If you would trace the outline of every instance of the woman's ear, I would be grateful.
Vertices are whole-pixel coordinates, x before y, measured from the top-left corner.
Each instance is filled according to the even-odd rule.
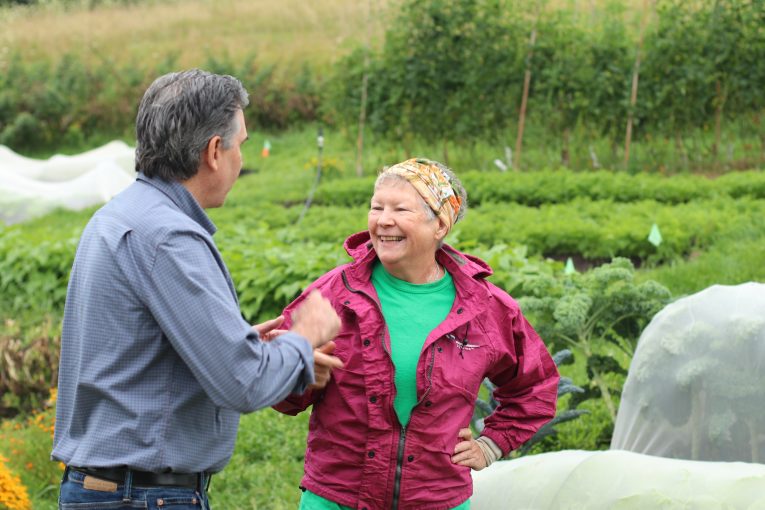
[[[436,239],[440,241],[441,240],[445,238],[449,231],[448,227],[442,219],[438,218],[437,219],[439,225],[436,231]]]

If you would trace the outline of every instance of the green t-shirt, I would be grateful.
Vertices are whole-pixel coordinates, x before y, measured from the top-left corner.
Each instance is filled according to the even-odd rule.
[[[373,269],[372,282],[380,300],[383,315],[390,335],[391,355],[395,370],[395,379],[396,395],[394,401],[394,408],[401,424],[405,427],[409,422],[412,409],[417,402],[416,377],[418,361],[425,341],[430,332],[443,322],[452,307],[455,297],[455,289],[451,276],[447,273],[440,279],[432,283],[414,284],[395,278],[386,271],[379,261]]]
[[[302,494],[300,502],[299,510],[353,510],[353,508],[335,503],[324,498],[306,489]],[[470,510],[470,501],[468,500],[457,507],[456,507],[451,510]]]
[[[452,278],[448,273],[440,279],[432,283],[422,284],[414,284],[392,277],[378,261],[373,269],[372,281],[380,300],[383,314],[391,339],[391,354],[395,369],[396,396],[394,400],[394,408],[401,424],[408,424],[412,409],[417,402],[416,379],[417,364],[426,338],[447,316],[453,304],[456,293]],[[300,510],[353,510],[349,507],[337,504],[306,490],[301,497]],[[451,510],[469,510],[471,504],[469,500]]]

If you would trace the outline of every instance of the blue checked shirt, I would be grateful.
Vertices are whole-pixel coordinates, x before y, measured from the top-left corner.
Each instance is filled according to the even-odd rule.
[[[262,342],[241,315],[233,282],[212,238],[216,228],[191,194],[180,184],[147,178],[140,173],[136,182],[95,213],[85,229],[79,243],[69,283],[63,325],[53,458],[76,467],[128,467],[142,471],[217,472],[225,466],[233,451],[240,415],[278,402],[292,392],[301,393],[314,379],[312,350],[306,339],[289,332],[268,343]]]

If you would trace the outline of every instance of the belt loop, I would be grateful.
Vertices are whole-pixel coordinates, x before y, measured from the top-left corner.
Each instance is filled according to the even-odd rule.
[[[64,470],[62,476],[61,482],[64,483],[68,478],[68,474],[70,469],[68,465],[66,465]]]
[[[126,468],[125,473],[124,485],[123,492],[123,503],[129,503],[131,498],[131,494],[133,473],[130,468]]]
[[[199,473],[199,492],[202,504],[202,510],[210,510],[208,495],[209,485],[210,487],[211,474],[203,471]]]

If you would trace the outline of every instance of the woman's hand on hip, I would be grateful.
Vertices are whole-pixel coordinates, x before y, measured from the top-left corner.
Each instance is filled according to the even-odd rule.
[[[458,442],[454,450],[454,454],[451,459],[454,464],[470,467],[475,470],[481,470],[487,466],[486,460],[482,450],[476,441],[472,437],[472,433],[470,428],[464,428],[459,430],[458,437],[463,440]]]

